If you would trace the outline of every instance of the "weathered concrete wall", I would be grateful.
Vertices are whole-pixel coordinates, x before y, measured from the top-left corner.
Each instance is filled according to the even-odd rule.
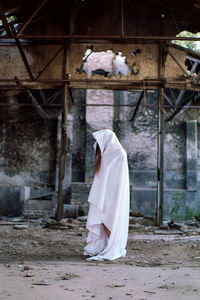
[[[130,175],[130,182],[136,187],[142,186],[155,187],[156,181],[155,174],[157,166],[157,96],[157,92],[150,92],[152,91],[146,93],[143,103],[155,105],[155,108],[143,109],[139,109],[134,120],[132,118],[135,110],[135,106],[131,107],[130,106],[124,107],[116,107],[117,113],[115,112],[114,127],[118,136],[128,155]],[[129,104],[132,105],[136,105],[142,91],[128,92],[115,91],[114,94],[115,104],[125,105]]]
[[[0,129],[0,192],[1,196],[0,205],[0,214],[18,214],[21,212],[22,204],[20,198],[20,191],[22,187],[27,186],[33,189],[48,189],[53,190],[55,186],[56,149],[57,133],[57,118],[55,114],[48,113],[53,117],[50,119],[45,121],[33,107],[8,106],[8,107],[1,108]],[[21,102],[27,102],[27,95],[25,92],[15,91],[11,91],[7,92],[1,92],[1,101],[10,104],[18,104]]]
[[[0,64],[0,70],[1,78],[5,79],[12,79],[16,77],[19,79],[29,79],[29,77],[21,57],[19,52],[17,48],[13,46],[14,47],[5,46],[1,46],[0,55],[0,60],[4,62]],[[34,77],[36,77],[42,69],[43,69],[60,47],[61,46],[53,45],[50,46],[46,45],[35,46],[31,45],[32,46],[25,45],[23,47],[27,60],[29,64]],[[44,79],[46,78],[51,79],[58,78],[62,78],[63,58],[63,49],[47,68],[41,76],[40,79]],[[0,85],[6,84],[1,82]]]
[[[113,128],[126,151],[128,155],[130,179],[131,201],[131,207],[133,210],[149,216],[154,216],[156,209],[157,185],[157,141],[158,119],[157,108],[158,94],[156,90],[154,91],[147,91],[134,120],[133,121],[134,106],[130,107],[115,106],[107,110],[99,107],[87,107],[86,116],[87,128],[86,151],[86,182],[92,182],[93,176],[94,157],[92,133],[93,131],[104,128]],[[200,129],[198,112],[193,110],[184,110],[171,121],[164,123],[164,218],[185,219],[191,218],[200,213],[200,209],[198,201],[200,182],[200,169],[199,165],[200,147]],[[113,95],[107,96],[106,104],[110,101],[116,105],[136,104],[142,91],[114,91]],[[72,188],[73,200],[79,202],[86,202],[89,189],[81,185],[80,192],[78,192],[80,186],[74,183]],[[106,97],[104,91],[89,91],[88,96],[87,103],[102,103]],[[164,120],[172,114],[173,110],[166,110],[164,113]],[[142,104],[147,104],[146,108],[142,108]]]
[[[192,109],[184,109],[170,121],[165,123],[164,138],[164,185],[165,189],[164,198],[164,217],[170,216],[171,218],[184,219],[193,218],[200,214],[199,196],[200,180],[199,156],[200,150],[200,124],[199,126],[200,119],[198,110]],[[172,111],[167,110],[165,113],[165,118],[172,114]]]
[[[145,102],[148,105],[156,106],[151,108],[143,108],[142,110],[140,106],[134,119],[133,118],[134,112],[136,108],[135,106],[124,106],[115,107],[114,128],[118,136],[120,141],[127,152],[129,165],[130,182],[131,186],[130,190],[131,201],[130,205],[132,210],[140,212],[146,215],[152,215],[152,212],[155,211],[156,203],[157,167],[157,129],[158,124],[157,119],[158,119],[157,112],[157,91],[147,91],[141,104],[142,106]],[[115,91],[114,94],[115,104],[122,105],[136,105],[141,94],[141,90],[137,91],[131,91],[127,92],[119,91]]]
[[[76,104],[77,105],[72,107],[73,121],[73,133],[72,154],[72,181],[75,182],[84,182],[85,180],[85,158],[86,136],[86,106],[85,108],[86,100],[86,90],[80,89],[76,89],[74,90],[73,91],[73,96],[75,100]]]

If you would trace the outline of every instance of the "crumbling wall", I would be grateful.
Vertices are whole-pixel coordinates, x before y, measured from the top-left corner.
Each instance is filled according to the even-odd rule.
[[[72,182],[84,182],[85,180],[85,162],[86,140],[86,105],[85,107],[86,101],[86,90],[82,89],[75,89],[77,90],[73,90],[73,96],[75,100],[76,104],[76,105],[72,107],[71,112],[73,115],[73,132],[72,153]]]
[[[4,62],[0,64],[0,68],[1,78],[6,79],[13,79],[16,77],[19,79],[30,79],[26,69],[23,61],[20,55],[19,50],[15,47],[5,46],[1,46],[0,56],[0,60]],[[45,45],[40,45],[38,46],[34,45],[28,46],[30,45],[23,45],[23,49],[30,67],[32,73],[35,78],[37,77],[50,60],[61,47],[62,46],[52,45],[51,46]],[[46,78],[51,79],[55,79],[62,78],[63,56],[63,49],[55,58],[42,74],[40,79],[44,79]],[[5,84],[1,82],[0,85]]]
[[[146,91],[141,103],[134,118],[134,115],[142,90],[136,91],[115,91],[114,93],[115,105],[134,105],[132,106],[120,106],[115,108],[114,128],[122,144],[126,151],[128,156],[130,180],[131,200],[131,208],[135,211],[140,212],[146,215],[151,215],[154,210],[155,212],[156,200],[157,170],[157,135],[158,125],[157,102],[157,91]],[[144,104],[153,106],[151,108],[142,108]]]
[[[18,106],[22,102],[27,102],[27,93],[24,91],[7,91],[1,93],[0,97],[2,102],[7,103],[8,106],[1,107],[0,130],[0,188],[0,214],[18,214],[21,212],[22,204],[20,201],[20,191],[23,186],[27,186],[33,189],[42,189],[46,188],[51,190],[54,189],[55,181],[55,175],[57,128],[57,117],[52,115],[52,119],[44,120],[32,106]]]
[[[154,216],[156,211],[157,191],[157,158],[158,114],[158,94],[157,90],[146,90],[144,96],[137,110],[137,114],[133,118],[138,101],[142,91],[121,91],[107,92],[103,90],[89,90],[87,93],[87,103],[96,104],[110,103],[115,105],[109,107],[87,106],[86,111],[87,132],[86,143],[86,162],[85,179],[87,183],[87,187],[81,186],[81,195],[78,195],[79,186],[77,184],[73,186],[74,191],[73,196],[78,198],[83,199],[82,194],[88,194],[88,184],[92,182],[94,171],[94,156],[92,132],[105,128],[109,128],[114,130],[126,151],[128,156],[130,180],[131,200],[131,209],[142,214],[150,216]],[[200,169],[199,165],[200,141],[200,128],[198,111],[190,109],[181,112],[169,122],[164,121],[164,219],[170,218],[181,219],[194,218],[196,214],[200,213],[200,208],[198,202],[200,182]],[[164,110],[164,120],[167,119],[173,113],[172,109]],[[87,196],[83,195],[86,201]]]

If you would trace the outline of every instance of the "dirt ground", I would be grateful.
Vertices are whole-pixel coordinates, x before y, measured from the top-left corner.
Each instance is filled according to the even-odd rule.
[[[127,257],[111,262],[87,262],[82,254],[86,240],[87,232],[85,228],[85,222],[74,219],[69,221],[67,226],[55,226],[44,227],[41,222],[0,222],[0,299],[22,300],[27,299],[42,299],[53,300],[58,298],[70,300],[89,299],[104,300],[108,299],[121,300],[127,299],[142,300],[165,300],[169,299],[182,300],[200,300],[200,228],[191,226],[184,227],[180,230],[159,230],[155,227],[136,224],[130,225],[127,253]]]

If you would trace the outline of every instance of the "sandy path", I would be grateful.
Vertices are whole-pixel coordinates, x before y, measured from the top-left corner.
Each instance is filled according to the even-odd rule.
[[[140,300],[180,300],[200,300],[200,272],[199,267],[186,267],[168,266],[160,268],[158,267],[139,267],[127,265],[119,265],[115,263],[107,263],[70,262],[64,261],[62,262],[26,262],[20,265],[15,264],[7,265],[0,265],[0,299],[4,300],[8,299],[13,300],[40,300],[38,299],[52,300],[56,299],[63,300],[73,300],[86,299],[104,300],[108,299],[119,300],[129,299]],[[31,269],[25,271],[26,266]]]

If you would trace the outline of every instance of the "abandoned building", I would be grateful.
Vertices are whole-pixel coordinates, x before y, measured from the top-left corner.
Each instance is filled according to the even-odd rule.
[[[0,216],[18,216],[22,214],[33,217],[49,215],[60,219],[68,205],[76,205],[80,210],[84,210],[94,173],[93,169],[94,159],[92,132],[99,129],[108,128],[114,130],[128,155],[130,178],[131,201],[130,206],[133,211],[148,216],[155,216],[158,225],[164,219],[188,219],[200,215],[200,83],[200,53],[173,44],[173,40],[183,39],[200,41],[200,38],[183,38],[175,36],[184,30],[196,33],[200,30],[200,0],[185,1],[135,0],[112,0],[108,1],[76,0],[63,1],[45,0],[30,1],[20,0],[1,0],[0,5],[0,75]]]

